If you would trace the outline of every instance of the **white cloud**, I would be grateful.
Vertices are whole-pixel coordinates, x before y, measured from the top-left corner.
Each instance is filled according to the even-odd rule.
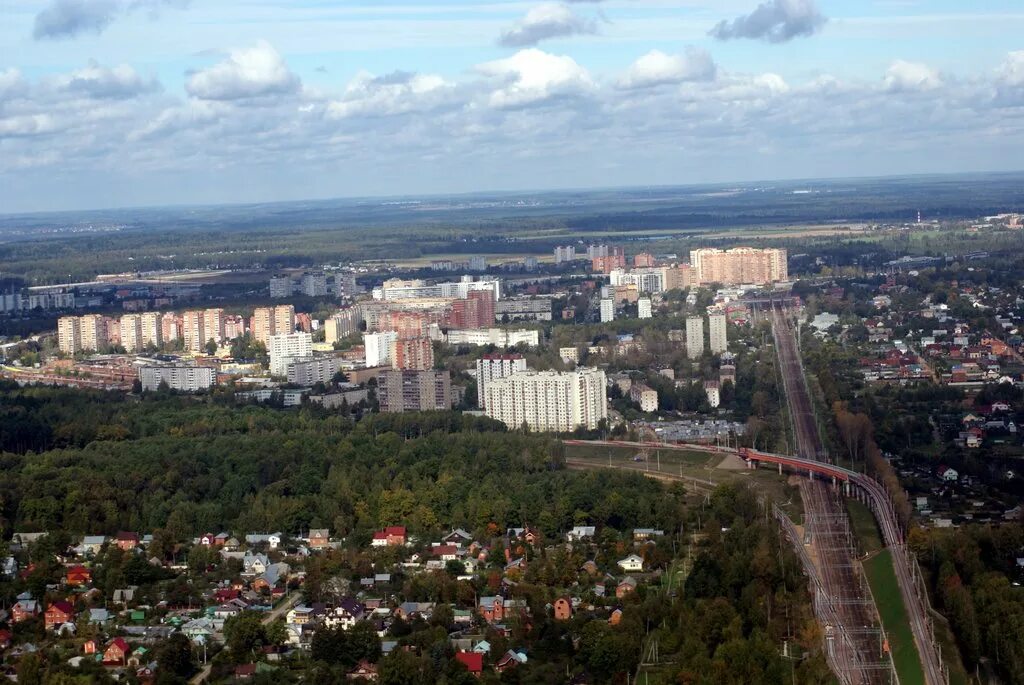
[[[643,88],[666,84],[676,84],[688,81],[711,81],[716,77],[717,67],[708,51],[688,46],[684,55],[670,55],[658,50],[653,50],[642,56],[633,63],[624,77],[619,82],[623,88]]]
[[[596,21],[578,15],[565,4],[553,3],[544,3],[530,9],[522,20],[499,37],[499,44],[506,47],[522,47],[533,46],[544,40],[569,36],[597,33]]]
[[[578,94],[590,89],[593,84],[587,71],[570,57],[550,54],[535,48],[520,50],[510,57],[481,64],[476,68],[479,73],[498,81],[502,84],[490,94],[488,101],[491,106],[498,108],[511,108],[540,103],[557,97]]]
[[[760,39],[775,43],[785,42],[797,37],[813,35],[823,27],[827,20],[818,9],[814,0],[769,0],[759,5],[752,13],[735,18],[731,21],[721,21],[711,30],[710,35],[721,40],[744,38],[749,39]]]
[[[291,93],[298,91],[302,82],[288,67],[281,55],[268,42],[260,40],[254,47],[231,50],[228,58],[209,68],[193,73],[186,82],[186,91],[194,97],[209,100],[233,100]]]
[[[347,86],[341,98],[331,102],[327,108],[328,117],[345,118],[357,116],[374,117],[427,111],[441,106],[450,101],[455,87],[438,75],[397,72],[377,78],[368,72],[360,72]]]
[[[1024,50],[1019,51],[1013,51],[1008,54],[997,70],[997,78],[1000,83],[1009,86],[1019,86],[1024,85]]]
[[[100,99],[107,98],[129,98],[158,89],[160,85],[154,80],[145,80],[130,65],[120,65],[110,68],[91,61],[87,67],[54,78],[56,87],[69,93]]]
[[[885,89],[891,92],[914,92],[934,90],[942,86],[942,79],[939,73],[928,65],[900,60],[896,60],[887,69],[884,79]]]

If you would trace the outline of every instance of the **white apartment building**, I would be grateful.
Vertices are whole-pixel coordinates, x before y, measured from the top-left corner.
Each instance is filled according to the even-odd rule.
[[[554,256],[555,264],[557,265],[568,262],[574,261],[576,257],[575,247],[571,245],[565,246],[558,246],[554,248]]]
[[[658,393],[647,385],[642,383],[632,383],[630,389],[630,399],[639,404],[642,411],[647,412],[655,412],[658,408]]]
[[[702,356],[704,351],[704,343],[703,318],[699,316],[691,316],[687,318],[686,327],[686,344],[687,356],[693,360]]]
[[[486,414],[513,429],[526,425],[533,431],[570,432],[581,425],[589,429],[595,429],[601,419],[607,419],[606,378],[603,370],[584,367],[571,372],[537,371],[522,372],[489,382],[485,389]]]
[[[365,364],[367,368],[390,365],[390,351],[392,346],[398,339],[398,333],[394,331],[389,331],[385,332],[364,334]]]
[[[709,316],[710,351],[714,354],[720,354],[726,352],[728,343],[727,336],[727,319],[725,313],[714,313]]]
[[[605,298],[600,301],[600,318],[601,322],[609,322],[614,320],[615,316],[615,303],[613,298]]]
[[[478,407],[486,409],[486,389],[489,383],[499,379],[507,377],[515,373],[525,372],[527,368],[525,359],[520,355],[485,355],[476,361],[476,374]]]
[[[517,330],[508,330],[497,328],[488,329],[468,329],[464,330],[458,329],[449,330],[447,334],[447,343],[453,345],[470,345],[479,346],[491,344],[500,347],[513,347],[521,342],[534,347],[539,345],[539,331],[523,329]]]
[[[139,368],[139,377],[143,390],[156,391],[162,382],[166,382],[170,389],[187,392],[194,392],[210,388],[215,384],[216,374],[214,368],[184,365],[170,365],[166,366],[147,366]]]
[[[666,290],[666,268],[643,268],[630,270],[620,269],[613,269],[609,274],[611,286],[635,286],[640,293],[659,293]]]
[[[483,278],[476,280],[467,275],[458,282],[428,284],[422,280],[413,280],[405,281],[397,279],[390,279],[384,282],[381,287],[373,289],[373,298],[380,300],[397,300],[415,298],[431,298],[464,299],[468,298],[468,293],[476,291],[490,291],[495,301],[500,300],[500,281],[496,279]]]
[[[637,300],[638,308],[638,318],[643,319],[647,319],[652,318],[652,301],[648,298],[641,298]]]
[[[312,357],[312,341],[310,333],[276,334],[271,336],[269,348],[270,358],[270,373],[275,376],[286,376],[289,364],[295,361]]]
[[[329,383],[342,368],[343,360],[339,357],[332,357],[328,356],[294,361],[289,364],[286,371],[288,382],[302,386],[311,386],[319,382]]]

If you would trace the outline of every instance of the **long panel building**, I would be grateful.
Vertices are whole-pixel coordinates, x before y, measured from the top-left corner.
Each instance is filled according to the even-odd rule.
[[[787,250],[778,248],[761,249],[746,247],[738,247],[725,250],[714,248],[701,248],[690,252],[691,266],[698,283],[744,284],[765,284],[788,280]]]
[[[580,426],[594,430],[601,419],[607,418],[606,379],[604,370],[584,368],[572,372],[528,371],[489,381],[484,387],[486,414],[513,429],[526,425],[533,431],[569,432]]]

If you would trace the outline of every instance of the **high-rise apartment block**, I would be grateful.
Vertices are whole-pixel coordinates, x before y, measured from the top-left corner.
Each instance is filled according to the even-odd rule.
[[[364,321],[359,307],[351,307],[337,311],[324,321],[325,339],[325,343],[332,344],[360,330],[360,324]]]
[[[302,275],[299,286],[300,292],[304,295],[310,297],[322,297],[328,295],[327,280],[325,274],[321,272],[307,273]]]
[[[279,276],[270,278],[269,287],[270,298],[286,298],[294,295],[294,283],[290,277],[286,276]]]
[[[107,323],[104,317],[98,314],[81,316],[79,320],[81,347],[84,350],[100,351],[106,348],[108,344],[107,327]]]
[[[614,320],[615,314],[615,301],[611,298],[605,298],[600,300],[600,318],[601,322],[609,322]]]
[[[218,344],[225,340],[225,319],[224,310],[219,308],[206,309],[203,313],[204,331],[207,337],[207,341],[212,340]]]
[[[203,319],[203,311],[191,310],[183,313],[183,332],[184,346],[186,350],[195,351],[201,351],[205,342]]]
[[[216,380],[216,373],[214,368],[176,364],[164,366],[147,366],[139,369],[139,376],[143,391],[154,391],[158,389],[161,383],[166,383],[170,389],[186,392],[194,392],[207,389],[213,386]]]
[[[633,258],[633,266],[637,268],[647,268],[654,267],[656,261],[653,255],[646,252],[636,254]]]
[[[554,248],[554,256],[555,264],[559,265],[563,263],[571,262],[576,259],[576,254],[575,247],[571,245],[565,246],[558,246]]]
[[[677,264],[663,268],[664,278],[664,290],[686,289],[695,284],[692,267],[688,264]]]
[[[369,333],[364,335],[365,365],[368,368],[386,365],[390,364],[390,356],[391,346],[398,338],[397,332],[389,331],[377,333]]]
[[[175,341],[182,337],[181,331],[182,325],[181,318],[173,312],[167,312],[161,318],[161,330],[162,340],[168,342]]]
[[[388,356],[393,369],[408,370],[427,370],[432,369],[434,364],[433,343],[429,338],[423,337],[396,339],[391,342]]]
[[[142,325],[141,316],[137,314],[124,314],[120,320],[120,336],[121,344],[128,353],[137,352],[143,350],[142,333]]]
[[[726,352],[728,345],[726,324],[727,320],[726,314],[722,313],[714,313],[709,316],[709,327],[710,351],[714,354],[720,354]]]
[[[690,261],[699,283],[746,284],[765,284],[788,280],[787,250],[778,248],[761,249],[746,247],[738,247],[725,250],[714,248],[704,248],[690,251]]]
[[[702,356],[704,351],[704,342],[703,319],[701,316],[688,316],[686,323],[686,344],[687,356],[691,359],[696,359]]]
[[[525,372],[527,369],[526,362],[522,355],[511,354],[509,355],[485,355],[476,361],[477,403],[480,408],[486,408],[486,389],[489,383],[495,380],[507,377],[515,373]]]
[[[580,426],[593,430],[601,419],[607,418],[606,387],[605,373],[599,369],[583,368],[572,372],[532,371],[521,372],[489,382],[486,387],[485,407],[488,416],[502,422],[509,428],[516,429],[524,425],[535,431],[569,432]]]
[[[451,381],[448,371],[418,370],[390,370],[379,373],[377,394],[381,412],[392,413],[411,411],[449,410],[452,406]]]
[[[139,315],[140,320],[142,343],[143,349],[150,346],[158,348],[163,344],[162,317],[161,312],[145,312]]]
[[[268,307],[256,308],[253,313],[251,328],[253,339],[268,345],[271,336],[279,334],[289,334],[295,332],[295,314],[293,305],[280,305],[272,308]]]
[[[58,344],[61,352],[72,355],[82,350],[80,326],[80,321],[78,317],[70,316],[66,317],[61,317],[58,321]]]
[[[312,357],[312,340],[309,333],[292,333],[290,334],[276,334],[271,336],[269,348],[270,358],[270,371],[273,376],[286,376],[289,364],[301,359],[306,359]]]
[[[652,317],[652,301],[648,298],[641,298],[637,300],[638,310],[638,318],[643,319],[648,319]]]

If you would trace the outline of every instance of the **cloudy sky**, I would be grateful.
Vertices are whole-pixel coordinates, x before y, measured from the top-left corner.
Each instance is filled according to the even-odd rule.
[[[535,0],[4,0],[0,20],[0,213],[35,210],[523,189],[540,189],[1019,169],[1024,139],[1024,7],[1019,0]]]

